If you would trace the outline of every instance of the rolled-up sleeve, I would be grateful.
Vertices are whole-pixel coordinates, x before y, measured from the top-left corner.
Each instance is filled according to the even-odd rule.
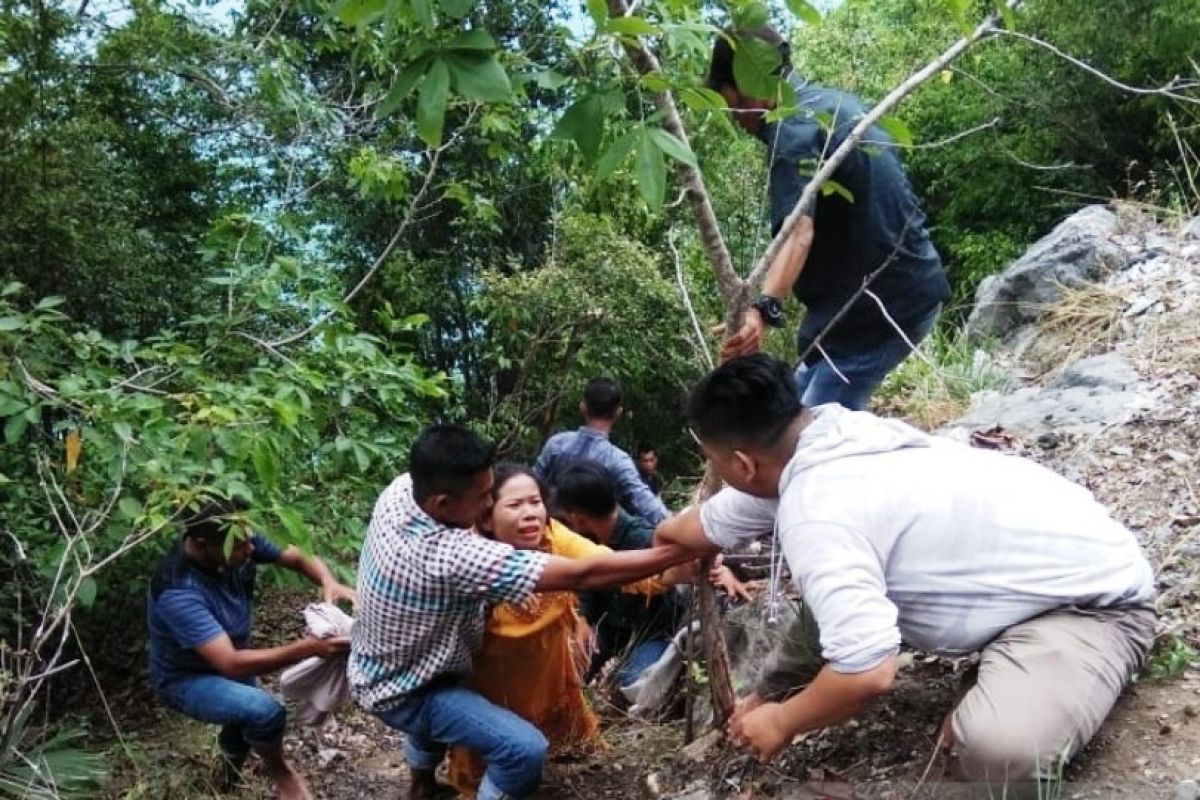
[[[755,497],[731,488],[722,490],[701,505],[700,510],[701,523],[705,536],[715,545],[727,550],[744,547],[760,536],[773,531],[778,505],[778,500]]]
[[[866,536],[853,527],[827,522],[804,522],[780,532],[782,547],[798,587],[819,628],[822,655],[831,668],[841,673],[859,673],[875,668],[898,651],[901,640],[897,608],[887,596],[883,562]]]

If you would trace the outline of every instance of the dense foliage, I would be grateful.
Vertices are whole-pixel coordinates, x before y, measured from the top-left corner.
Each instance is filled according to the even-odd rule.
[[[824,16],[798,0],[770,8],[744,0],[721,6],[666,0],[640,4],[637,16],[610,19],[604,1],[476,4],[454,0],[327,0],[100,4],[0,3],[0,427],[1,610],[6,640],[56,604],[137,603],[149,563],[170,538],[173,517],[202,491],[252,498],[251,524],[351,565],[375,494],[403,465],[406,446],[421,424],[437,417],[471,420],[516,457],[529,459],[552,430],[577,424],[576,397],[586,378],[605,373],[623,381],[631,414],[616,433],[622,444],[657,443],[670,476],[694,474],[698,463],[678,417],[679,397],[703,367],[696,335],[723,316],[713,277],[671,173],[677,162],[700,165],[737,267],[744,275],[766,244],[762,146],[734,129],[719,97],[701,86],[707,51],[720,25],[774,22],[792,33],[802,74],[877,99],[995,5],[941,0],[846,0]],[[1119,194],[1178,209],[1193,201],[1197,107],[1153,94],[1124,92],[1030,41],[996,35],[908,99],[888,126],[911,148],[905,154],[962,298],[1075,205]],[[1157,86],[1197,72],[1200,0],[1113,0],[1101,12],[1082,0],[1031,0],[1010,20],[1016,31],[1051,43],[1132,86]],[[692,140],[690,149],[664,129],[652,95],[665,87],[677,96]],[[636,36],[654,45],[663,71],[638,78],[620,48]],[[687,286],[698,318],[685,314],[679,284]],[[791,353],[786,334],[775,334],[770,347]]]

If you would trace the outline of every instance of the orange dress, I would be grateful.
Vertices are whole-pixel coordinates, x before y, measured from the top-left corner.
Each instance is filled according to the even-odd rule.
[[[510,710],[535,725],[550,741],[552,751],[601,746],[598,719],[586,700],[574,655],[574,635],[579,619],[574,592],[539,593],[522,605],[499,604],[491,612],[483,645],[474,662],[473,673],[466,685],[492,702]],[[575,559],[613,551],[584,538],[552,519],[539,549],[552,555]],[[474,796],[486,768],[482,758],[463,746],[450,749],[448,777],[452,785],[463,795]],[[652,577],[624,587],[624,591],[655,595],[668,588]]]

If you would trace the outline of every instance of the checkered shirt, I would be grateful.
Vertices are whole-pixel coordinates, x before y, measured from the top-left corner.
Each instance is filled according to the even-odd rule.
[[[490,604],[519,602],[531,595],[548,559],[545,554],[513,548],[462,529],[449,528],[435,521],[416,504],[409,474],[397,478],[377,500],[359,563],[357,620],[352,630],[348,672],[353,698],[366,710],[378,713],[394,708],[416,690],[443,674],[467,674],[484,635],[487,608]]]

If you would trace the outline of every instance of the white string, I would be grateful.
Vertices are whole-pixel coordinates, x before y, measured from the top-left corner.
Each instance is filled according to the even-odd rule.
[[[914,344],[899,324],[895,321],[886,308],[883,302],[873,291],[868,288],[864,288],[864,293],[874,300],[886,320],[895,330],[914,354],[928,365],[936,369],[936,366],[920,350],[916,344]]]
[[[836,366],[836,365],[820,343],[815,341],[814,345],[820,354],[833,371],[845,384],[849,385],[851,382]]]
[[[780,598],[780,584],[782,576],[783,560],[783,552],[778,543],[779,535],[777,518],[772,530],[769,575],[768,600],[766,610],[766,621],[773,625],[779,621]]]

